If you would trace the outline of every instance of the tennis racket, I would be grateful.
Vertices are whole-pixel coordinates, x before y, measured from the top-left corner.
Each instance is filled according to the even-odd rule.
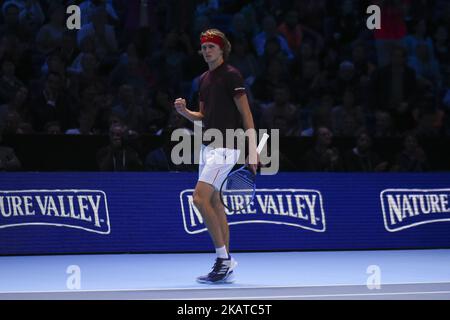
[[[238,212],[247,208],[253,201],[256,191],[256,176],[246,164],[240,168],[229,173],[227,177],[223,182],[220,189],[220,194],[222,203],[229,211]],[[270,136],[265,132],[258,145],[257,150],[258,155],[260,154]]]

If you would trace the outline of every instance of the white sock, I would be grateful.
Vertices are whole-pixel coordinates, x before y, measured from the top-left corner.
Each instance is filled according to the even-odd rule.
[[[229,257],[229,255],[228,254],[225,246],[224,246],[220,248],[216,248],[216,253],[218,257],[219,258],[224,259],[228,259]]]

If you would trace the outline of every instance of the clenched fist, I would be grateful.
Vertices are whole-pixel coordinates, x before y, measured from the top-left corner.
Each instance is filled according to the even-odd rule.
[[[186,100],[181,98],[177,98],[174,103],[174,106],[176,110],[179,114],[184,115],[186,114]]]

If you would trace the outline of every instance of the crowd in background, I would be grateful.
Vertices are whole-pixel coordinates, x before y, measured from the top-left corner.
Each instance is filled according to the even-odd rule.
[[[98,165],[101,170],[137,170],[156,167],[144,163],[154,161],[170,162],[160,149],[143,158],[129,150],[134,166],[127,168],[115,150],[114,143],[125,135],[162,135],[176,128],[193,128],[173,111],[173,100],[178,97],[186,97],[190,108],[197,108],[198,76],[208,69],[199,52],[199,33],[209,28],[217,28],[225,32],[233,46],[228,62],[239,69],[244,80],[257,128],[280,129],[280,136],[299,137],[314,137],[314,147],[305,154],[302,162],[306,169],[317,171],[427,171],[427,158],[419,142],[423,138],[444,138],[450,136],[450,2],[446,0],[264,0],[245,1],[233,0],[84,0],[3,0],[1,8],[0,40],[0,135],[31,134],[52,134],[111,135],[111,145],[98,152]],[[371,149],[371,141],[378,138],[399,138],[403,140],[396,162],[387,164]],[[369,30],[365,24],[369,16],[365,11],[370,4],[377,4],[381,9],[381,30]],[[77,4],[81,10],[81,30],[68,30],[66,7]],[[355,147],[347,151],[333,147],[333,137],[355,138]],[[16,160],[8,160],[15,165],[8,167],[6,158],[0,161],[0,170],[18,168]]]

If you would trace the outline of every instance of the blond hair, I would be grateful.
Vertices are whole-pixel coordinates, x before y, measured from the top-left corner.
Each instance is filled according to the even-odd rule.
[[[222,46],[223,56],[224,60],[227,60],[231,51],[231,44],[224,33],[217,29],[209,29],[201,33],[200,38],[201,38],[205,36],[216,36],[220,37],[223,41],[223,48]],[[198,52],[201,53],[201,52],[202,51]]]

